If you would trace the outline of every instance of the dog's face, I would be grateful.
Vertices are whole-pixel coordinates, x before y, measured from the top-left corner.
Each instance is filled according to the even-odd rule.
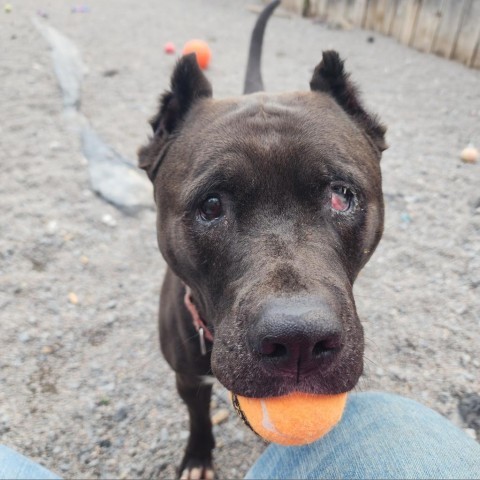
[[[326,52],[312,79],[310,92],[271,95],[262,93],[220,101],[212,100],[210,85],[197,66],[194,57],[185,57],[179,62],[172,79],[172,91],[163,95],[160,113],[153,119],[154,139],[140,151],[140,163],[154,183],[158,217],[158,239],[161,252],[174,273],[190,286],[199,310],[215,337],[211,356],[213,373],[226,388],[240,395],[259,397],[282,395],[295,390],[314,393],[339,393],[353,389],[363,369],[363,331],[356,312],[352,291],[354,280],[375,249],[383,229],[383,208],[379,160],[384,146],[384,128],[363,109],[336,52]]]

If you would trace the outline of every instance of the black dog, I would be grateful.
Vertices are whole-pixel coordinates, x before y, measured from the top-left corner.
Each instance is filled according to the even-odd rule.
[[[260,15],[253,34],[244,96],[213,101],[211,85],[197,65],[194,54],[180,59],[171,78],[171,90],[162,95],[159,113],[150,121],[155,135],[139,153],[139,163],[153,181],[158,214],[158,243],[168,267],[161,295],[160,312],[160,337],[163,354],[177,375],[177,388],[189,411],[191,432],[180,472],[183,478],[213,478],[212,453],[214,442],[209,414],[211,385],[206,376],[213,374],[227,389],[242,396],[265,397],[282,395],[294,391],[331,394],[352,390],[362,373],[364,340],[352,293],[353,282],[376,248],[383,230],[383,207],[380,166],[381,152],[385,149],[384,128],[362,105],[337,52],[326,51],[310,82],[311,91],[280,94],[253,93],[263,89],[260,71],[261,44],[266,21],[279,2],[275,1]]]

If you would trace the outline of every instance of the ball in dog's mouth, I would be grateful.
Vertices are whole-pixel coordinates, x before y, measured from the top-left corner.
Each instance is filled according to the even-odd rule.
[[[319,439],[329,432],[341,419],[347,401],[347,393],[332,395],[316,395],[297,392],[283,396],[264,398],[251,398],[239,396],[232,393],[232,402],[237,412],[248,427],[265,440],[271,442],[283,445],[303,445],[311,443]]]

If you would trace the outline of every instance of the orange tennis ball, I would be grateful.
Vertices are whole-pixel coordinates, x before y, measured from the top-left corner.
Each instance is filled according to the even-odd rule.
[[[301,393],[294,393],[284,396],[259,399],[232,395],[232,400],[235,408],[246,423],[255,432],[267,441],[284,445],[304,445],[316,441],[330,431],[341,419],[346,403],[347,393],[332,395],[316,395]]]
[[[206,41],[195,39],[187,42],[184,46],[182,53],[184,55],[191,53],[195,53],[198,65],[202,69],[206,69],[210,63],[211,57],[211,51]]]

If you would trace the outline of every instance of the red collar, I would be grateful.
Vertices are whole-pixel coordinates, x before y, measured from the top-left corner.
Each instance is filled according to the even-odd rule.
[[[205,339],[209,341],[209,342],[213,342],[213,336],[201,318],[199,313],[192,299],[190,286],[185,285],[185,291],[184,302],[187,309],[191,315],[193,324],[195,328],[199,335],[201,353],[204,355],[206,354],[206,350]]]

